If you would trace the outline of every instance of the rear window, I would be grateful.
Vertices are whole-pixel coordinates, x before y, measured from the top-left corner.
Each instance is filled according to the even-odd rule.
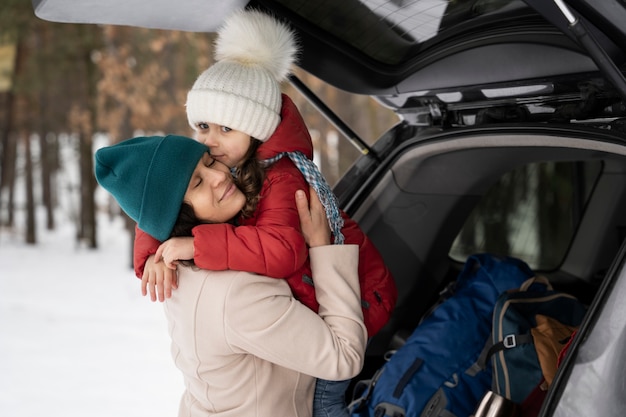
[[[493,185],[473,211],[455,240],[450,252],[451,258],[463,263],[468,256],[474,253],[486,252],[523,259],[532,269],[545,271],[555,269],[560,265],[571,242],[586,204],[602,167],[602,161],[586,161],[582,162],[551,162],[533,163],[506,173]]]
[[[520,8],[527,8],[524,2],[517,0],[482,0],[469,2],[450,0],[415,0],[411,1],[383,0],[278,0],[274,1],[284,6],[301,17],[305,16],[310,23],[351,46],[373,60],[386,64],[399,64],[408,60],[418,51],[423,43],[438,36],[444,37],[446,32],[452,32],[461,27],[479,25],[481,17],[490,17],[490,21],[499,21],[502,16]]]

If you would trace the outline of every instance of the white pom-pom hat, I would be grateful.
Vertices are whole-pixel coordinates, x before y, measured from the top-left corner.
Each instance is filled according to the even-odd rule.
[[[198,122],[213,123],[243,132],[262,141],[266,141],[273,133],[280,122],[281,97],[280,84],[285,81],[295,61],[298,51],[293,32],[285,25],[268,15],[257,11],[243,10],[235,13],[227,19],[218,32],[215,55],[217,62],[200,75],[188,93],[186,107],[189,124],[196,131]]]

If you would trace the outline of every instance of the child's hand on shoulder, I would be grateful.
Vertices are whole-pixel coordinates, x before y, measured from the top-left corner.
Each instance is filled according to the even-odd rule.
[[[171,298],[172,290],[177,288],[177,279],[176,270],[167,267],[163,261],[155,262],[155,255],[151,255],[146,262],[142,279],[141,287],[142,295],[146,296],[149,291],[152,302],[158,300],[162,302],[167,298]]]
[[[194,248],[193,237],[175,237],[167,240],[160,245],[155,254],[155,261],[159,262],[162,260],[168,268],[175,270],[179,260],[191,260],[194,256]]]

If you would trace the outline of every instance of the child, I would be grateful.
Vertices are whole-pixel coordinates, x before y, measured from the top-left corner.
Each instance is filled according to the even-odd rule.
[[[143,271],[149,256],[156,253],[155,262],[164,253],[165,264],[192,257],[198,267],[214,270],[234,269],[244,270],[278,278],[286,278],[296,298],[314,310],[318,309],[309,267],[305,242],[299,231],[298,215],[292,197],[296,189],[308,190],[307,180],[316,190],[328,214],[336,243],[358,244],[360,248],[359,269],[364,318],[369,337],[374,336],[389,319],[397,298],[397,291],[392,276],[375,247],[354,221],[338,210],[334,195],[312,162],[312,141],[300,114],[289,97],[280,93],[280,82],[284,81],[297,51],[293,35],[289,29],[272,18],[259,12],[243,11],[228,20],[220,31],[216,46],[216,63],[201,74],[188,94],[187,113],[190,125],[197,131],[197,140],[210,147],[212,157],[233,169],[238,183],[255,208],[243,216],[238,227],[230,225],[201,225],[193,229],[193,243],[182,245],[174,238],[159,247],[159,243],[138,230],[135,246],[135,265],[137,275],[153,282],[155,277],[166,275],[163,264],[150,261]],[[343,396],[348,380],[337,392]]]

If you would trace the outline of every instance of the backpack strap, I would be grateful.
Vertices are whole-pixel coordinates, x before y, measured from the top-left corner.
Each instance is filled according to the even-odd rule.
[[[488,350],[486,360],[487,360],[494,354],[502,350],[515,348],[517,346],[523,344],[532,344],[533,340],[532,335],[528,333],[520,335],[510,334],[505,336],[503,340],[497,343],[493,344]]]
[[[532,344],[534,341],[531,334],[525,334],[519,335],[511,334],[506,336],[503,340],[497,343],[493,343],[492,335],[488,338],[476,362],[469,367],[465,372],[470,376],[474,376],[479,372],[487,368],[486,367],[487,363],[493,354],[506,349],[510,349],[522,344]]]
[[[353,400],[348,405],[348,409],[351,414],[357,413],[363,411],[367,405],[378,380],[384,369],[384,367],[380,367],[374,374],[371,379],[361,380],[356,383],[353,392]]]
[[[519,290],[522,291],[528,291],[531,286],[532,285],[536,283],[544,285],[548,291],[553,291],[553,288],[551,284],[548,279],[544,276],[540,275],[536,275],[536,276],[530,278],[522,283]]]
[[[490,351],[493,346],[493,339],[491,333],[486,341],[484,346],[479,356],[475,362],[464,372],[470,376],[475,376],[480,372],[486,369],[486,365],[488,360],[490,356]]]

